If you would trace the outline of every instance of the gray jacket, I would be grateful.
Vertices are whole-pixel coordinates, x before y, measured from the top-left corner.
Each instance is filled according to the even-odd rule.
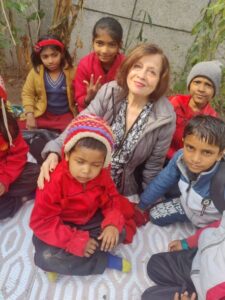
[[[124,168],[123,177],[123,183],[120,192],[127,196],[131,196],[135,202],[135,198],[148,183],[158,174],[162,167],[164,162],[165,156],[170,145],[173,133],[175,129],[175,123],[176,117],[172,106],[166,97],[162,97],[153,103],[152,112],[149,118],[147,125],[136,146],[129,161]],[[117,84],[115,80],[102,86],[95,98],[85,110],[80,113],[83,114],[95,114],[102,117],[111,125],[121,106],[121,101],[127,97],[124,92]],[[60,154],[63,141],[66,134],[66,129],[57,139],[47,143],[42,153],[44,158],[48,152],[56,152]]]

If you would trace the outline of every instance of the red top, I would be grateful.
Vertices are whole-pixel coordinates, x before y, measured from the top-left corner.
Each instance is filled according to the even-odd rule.
[[[27,154],[29,150],[29,148],[22,136],[20,132],[17,137],[13,141],[13,145],[10,147],[8,142],[4,140],[4,139],[1,133],[0,134],[0,182],[3,183],[6,188],[7,192],[9,188],[9,185],[15,181],[19,176],[23,169],[27,161]]]
[[[99,76],[102,76],[100,83],[103,84],[115,80],[116,74],[118,69],[125,57],[123,54],[119,53],[116,57],[109,71],[106,74],[103,69],[100,61],[96,54],[93,52],[86,56],[81,59],[78,65],[75,76],[74,81],[74,88],[75,102],[77,103],[79,112],[83,110],[86,107],[84,101],[85,98],[87,93],[86,90],[86,85],[82,82],[85,80],[89,82],[90,82],[91,73],[92,74],[94,75],[94,81],[95,83]]]
[[[117,227],[120,233],[126,222],[133,217],[134,211],[132,206],[129,201],[118,193],[112,180],[108,169],[102,169],[101,173],[95,178],[87,183],[85,187],[70,175],[67,163],[64,159],[52,174],[50,182],[45,182],[44,190],[37,190],[36,198],[30,221],[30,226],[38,238],[50,245],[61,248],[68,252],[78,256],[83,256],[86,245],[89,239],[89,232],[80,230],[64,224],[67,222],[78,224],[86,224],[94,215],[99,208],[102,211],[104,218],[100,227],[104,228],[108,225],[113,225]]]
[[[191,98],[191,95],[174,95],[176,96],[171,96],[169,99],[174,108],[174,109],[176,113],[176,127],[172,140],[170,147],[168,151],[167,156],[170,160],[171,159],[175,152],[182,148],[183,148],[183,140],[182,142],[183,132],[185,127],[189,120],[194,116],[201,114],[214,116],[218,116],[217,112],[211,107],[209,103],[199,112],[195,112],[189,107],[189,103]]]

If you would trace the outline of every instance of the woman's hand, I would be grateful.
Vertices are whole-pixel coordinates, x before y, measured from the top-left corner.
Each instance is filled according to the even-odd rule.
[[[173,240],[175,241],[171,241],[168,246],[168,251],[170,251],[170,252],[182,250],[182,245],[180,240]]]
[[[33,129],[37,127],[35,118],[33,113],[31,112],[30,112],[26,114],[26,128],[29,130]]]
[[[41,170],[38,179],[37,184],[40,190],[44,188],[44,182],[45,180],[49,181],[50,179],[50,172],[53,172],[57,165],[58,165],[59,161],[58,155],[55,153],[50,153],[47,158],[43,163],[41,167]]]
[[[0,196],[1,196],[5,193],[6,189],[6,188],[4,184],[0,182]]]
[[[95,84],[94,81],[94,76],[95,75],[91,74],[90,81],[91,82],[89,82],[85,80],[83,82],[86,86],[87,94],[85,100],[86,105],[88,105],[95,96],[99,89],[100,89],[101,85],[100,81],[102,77],[103,76],[99,76]]]
[[[90,257],[93,253],[94,255],[94,253],[99,245],[97,241],[95,239],[91,238],[88,241],[84,251],[84,256],[86,257]]]
[[[196,300],[197,298],[196,293],[192,293],[192,294],[190,297],[187,291],[184,291],[186,292],[180,294],[180,296],[178,292],[176,294],[175,292],[174,299],[175,300]]]
[[[110,251],[118,244],[119,238],[119,233],[118,229],[114,226],[112,225],[108,225],[110,226],[106,226],[101,234],[98,238],[98,240],[102,240],[101,245],[101,251],[106,251],[104,252]]]

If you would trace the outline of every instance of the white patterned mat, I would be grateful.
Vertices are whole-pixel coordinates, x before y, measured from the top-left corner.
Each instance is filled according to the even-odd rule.
[[[47,278],[46,274],[35,266],[33,262],[33,248],[31,240],[32,232],[28,227],[29,218],[33,203],[31,202],[25,204],[13,219],[8,219],[0,223],[0,300],[140,300],[144,290],[153,284],[148,277],[146,271],[146,266],[150,256],[154,253],[166,251],[169,240],[185,237],[193,232],[193,227],[188,224],[177,224],[162,228],[156,226],[150,223],[139,229],[131,245],[122,245],[117,248],[116,253],[130,260],[132,264],[132,269],[131,273],[127,274],[112,270],[106,270],[104,274],[84,277],[60,276],[55,283],[50,283]]]

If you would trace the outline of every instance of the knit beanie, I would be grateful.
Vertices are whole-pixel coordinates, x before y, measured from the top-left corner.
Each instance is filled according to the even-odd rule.
[[[111,129],[105,121],[101,118],[97,116],[93,115],[83,114],[85,115],[80,115],[73,120],[67,128],[67,134],[66,138],[64,142],[64,154],[68,153],[76,143],[80,140],[84,138],[89,137],[93,138],[103,143],[106,147],[107,151],[105,160],[104,167],[108,167],[111,161],[111,156],[113,148],[114,142],[113,135]]]
[[[4,124],[6,129],[9,141],[10,146],[12,146],[13,142],[12,144],[12,139],[9,129],[8,124],[7,117],[5,109],[5,105],[7,97],[6,91],[5,87],[4,82],[1,76],[0,77],[0,97],[2,112]]]
[[[195,65],[194,65],[189,74],[187,78],[187,88],[189,89],[191,83],[193,79],[200,76],[205,77],[211,81],[213,83],[214,87],[214,96],[218,94],[219,92],[221,79],[222,73],[221,69],[222,65],[223,64],[216,60],[212,60],[214,61],[205,61],[198,63]]]

